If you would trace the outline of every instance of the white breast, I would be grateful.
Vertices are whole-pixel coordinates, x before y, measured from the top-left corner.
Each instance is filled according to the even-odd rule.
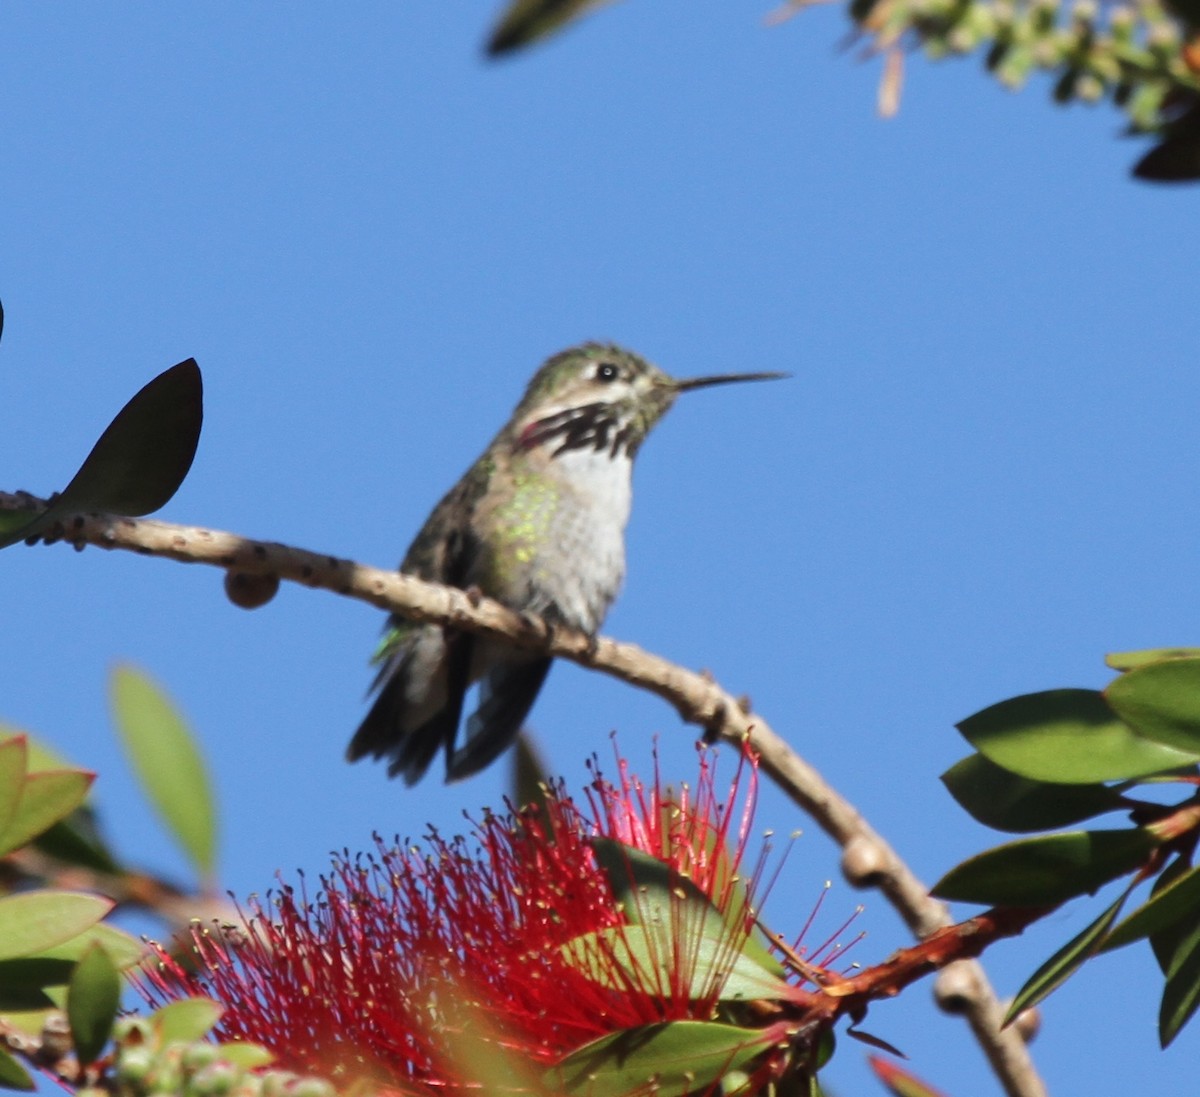
[[[624,533],[630,513],[632,461],[624,456],[611,457],[607,451],[599,453],[591,449],[576,449],[562,453],[550,462],[551,473],[559,483],[560,493],[553,521],[555,548],[537,570],[534,582],[545,601],[555,603],[566,620],[588,632],[597,631],[623,580],[625,569]]]

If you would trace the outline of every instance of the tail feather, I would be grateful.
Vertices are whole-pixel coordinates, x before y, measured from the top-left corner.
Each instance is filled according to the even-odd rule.
[[[413,648],[382,670],[374,686],[380,692],[348,745],[346,757],[352,762],[369,755],[377,759],[388,758],[388,776],[401,776],[408,787],[416,784],[425,773],[440,747],[444,745],[448,761],[455,752],[455,743],[469,677],[472,637],[460,634],[444,645],[445,660],[436,673],[444,676],[444,703],[415,726],[411,726],[415,715],[410,693]]]
[[[512,744],[525,720],[548,673],[553,660],[546,658],[505,662],[493,668],[482,680],[479,706],[468,720],[466,741],[462,747],[448,754],[447,781],[459,780],[482,770]]]

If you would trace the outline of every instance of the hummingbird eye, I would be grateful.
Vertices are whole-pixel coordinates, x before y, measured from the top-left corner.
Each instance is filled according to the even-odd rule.
[[[618,366],[610,362],[602,362],[597,366],[595,375],[598,380],[606,382],[610,382],[618,378],[619,374],[619,370]]]

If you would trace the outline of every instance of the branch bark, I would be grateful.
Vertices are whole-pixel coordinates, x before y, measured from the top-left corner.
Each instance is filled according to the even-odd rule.
[[[926,887],[851,803],[836,792],[761,716],[747,712],[742,703],[715,681],[629,643],[551,627],[538,618],[516,612],[495,601],[386,570],[277,543],[250,540],[224,531],[106,514],[80,514],[45,531],[37,540],[130,551],[252,575],[270,575],[359,600],[417,621],[437,623],[499,637],[516,646],[572,661],[658,695],[709,737],[740,743],[748,739],[760,756],[760,768],[842,848],[842,869],[853,886],[878,888],[920,940],[953,923],[944,904],[929,897]],[[1000,1030],[1004,1012],[980,964],[962,959],[940,974],[937,999],[944,1010],[963,1013],[1008,1097],[1044,1097],[1046,1091],[1020,1036],[1012,1028]],[[34,510],[47,504],[29,494],[0,494],[0,509]]]

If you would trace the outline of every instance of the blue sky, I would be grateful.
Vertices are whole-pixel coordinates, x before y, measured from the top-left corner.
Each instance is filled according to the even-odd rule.
[[[1128,182],[1137,149],[1111,109],[1055,108],[1041,85],[1014,97],[983,77],[978,61],[910,65],[900,117],[884,123],[873,114],[879,67],[835,48],[847,28],[839,10],[819,7],[778,28],[762,24],[768,5],[639,0],[607,10],[539,50],[492,65],[479,52],[492,5],[233,5],[7,8],[0,79],[0,292],[8,313],[0,360],[0,488],[59,489],[112,415],[148,378],[189,355],[205,370],[206,423],[193,473],[161,515],[391,566],[435,502],[489,440],[544,356],[588,337],[619,340],[677,375],[782,368],[792,381],[701,393],[682,399],[639,456],[626,588],[605,631],[713,674],[741,694],[868,815],[927,881],[994,839],[953,805],[936,776],[966,751],[952,724],[997,699],[1042,688],[1103,685],[1105,651],[1197,642],[1196,363],[1194,193]],[[105,680],[118,659],[146,667],[178,698],[208,750],[223,804],[222,883],[239,895],[268,889],[277,870],[320,869],[331,849],[366,847],[372,830],[413,835],[501,799],[504,766],[462,785],[405,790],[372,765],[344,766],[341,751],[360,718],[381,616],[369,607],[292,587],[252,615],[225,602],[218,572],[126,555],[17,547],[4,553],[0,599],[8,625],[0,718],[38,733],[101,775],[97,794],[115,844],[129,856],[169,874],[187,871],[138,798],[110,731]],[[1035,1055],[1054,1093],[1180,1092],[1194,1082],[1197,1030],[1160,1054],[1155,1033],[1158,985],[1149,956],[1129,950],[1091,966],[1048,1003]],[[655,735],[671,778],[693,773],[692,734],[662,702],[569,666],[556,667],[532,717],[554,770],[581,784],[587,753],[606,755],[612,729],[629,757],[646,765]],[[958,1097],[999,1092],[960,1023],[935,1015],[924,986],[872,1011],[868,1028],[909,1052],[918,1071]],[[805,830],[770,903],[780,930],[837,874],[836,851],[778,793],[764,793],[758,823],[779,833]],[[1076,903],[988,957],[995,982],[1008,994],[1096,908]],[[874,960],[908,941],[881,899],[868,895],[860,960]],[[848,1040],[828,1077],[840,1094],[877,1092]],[[862,898],[837,881],[827,909],[848,911]]]

